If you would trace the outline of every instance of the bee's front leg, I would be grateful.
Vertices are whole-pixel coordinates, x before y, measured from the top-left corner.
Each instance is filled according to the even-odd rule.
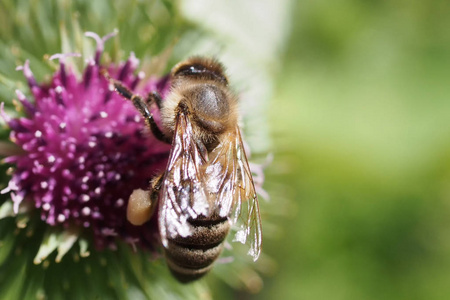
[[[160,108],[162,100],[157,92],[150,93],[146,101],[140,96],[135,94],[130,90],[121,82],[110,77],[106,70],[101,70],[104,77],[113,85],[116,92],[126,99],[130,100],[142,115],[144,118],[146,123],[154,135],[157,139],[166,143],[171,143],[171,138],[167,137],[161,130],[156,123],[153,116],[147,103],[155,102],[159,109]]]
[[[150,93],[149,93],[147,97],[147,103],[150,104],[153,102],[154,102],[157,106],[160,111],[162,104],[162,99],[159,93],[155,91]]]
[[[137,189],[133,191],[129,198],[127,209],[127,218],[130,223],[134,225],[139,226],[150,220],[154,213],[158,203],[159,192],[161,187],[162,182],[163,174],[161,174],[153,179],[150,186],[150,191],[147,190]]]

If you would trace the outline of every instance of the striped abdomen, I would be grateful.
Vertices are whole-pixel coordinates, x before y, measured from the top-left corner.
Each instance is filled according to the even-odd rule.
[[[187,237],[179,237],[168,240],[168,247],[164,249],[169,268],[174,276],[180,281],[186,283],[198,279],[207,273],[212,267],[213,262],[218,258],[223,248],[223,242],[229,232],[230,226],[227,218],[211,218],[207,219],[201,219],[189,220],[189,223],[192,225],[193,231],[191,235]]]

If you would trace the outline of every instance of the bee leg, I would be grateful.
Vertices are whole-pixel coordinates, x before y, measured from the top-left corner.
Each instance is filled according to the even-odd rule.
[[[156,123],[153,117],[153,116],[143,98],[137,95],[133,95],[130,100],[132,101],[134,105],[140,112],[144,117],[148,127],[150,128],[154,136],[159,140],[169,144],[171,143],[171,139],[166,136],[161,130]]]
[[[150,188],[150,192],[147,190],[137,189],[133,191],[129,198],[127,209],[127,218],[130,223],[136,226],[139,226],[150,220],[154,213],[157,206],[158,201],[159,191],[161,187],[162,182],[163,174],[160,175],[152,180]]]
[[[151,104],[153,102],[157,105],[158,109],[162,109],[161,108],[162,99],[159,93],[155,91],[150,93],[149,94],[147,98],[147,103]]]
[[[144,117],[148,127],[150,128],[153,134],[157,139],[166,143],[171,143],[171,139],[164,134],[157,125],[149,108],[144,100],[141,96],[133,94],[130,90],[119,81],[114,79],[109,76],[106,71],[102,71],[103,74],[106,78],[109,81],[113,84],[116,91],[122,96],[127,99],[131,101],[134,105]],[[148,100],[155,101],[159,108],[161,101],[159,95]],[[153,95],[154,93],[149,94]]]
[[[152,203],[151,198],[149,192],[141,189],[137,189],[132,192],[129,198],[127,209],[127,220],[132,224],[136,226],[140,226],[146,222],[150,219],[153,213],[155,205]]]

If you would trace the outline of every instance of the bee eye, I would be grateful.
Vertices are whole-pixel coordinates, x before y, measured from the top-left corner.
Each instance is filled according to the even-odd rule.
[[[192,73],[193,74],[205,72],[208,69],[202,65],[196,64],[195,65],[191,65],[189,68],[189,73]]]
[[[205,66],[198,64],[193,64],[189,65],[186,65],[182,66],[175,72],[174,76],[181,75],[186,76],[200,74],[206,71],[207,70]]]
[[[198,63],[189,64],[183,65],[176,69],[173,75],[175,77],[184,77],[201,78],[213,80],[221,82],[226,85],[228,82],[226,78],[223,73],[223,69],[215,67],[210,67],[206,65]]]

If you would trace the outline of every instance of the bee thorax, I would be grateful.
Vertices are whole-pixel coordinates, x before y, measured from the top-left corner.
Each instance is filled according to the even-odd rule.
[[[231,109],[227,94],[219,87],[211,84],[206,83],[197,85],[188,93],[187,98],[191,105],[194,115],[194,119],[199,126],[205,130],[212,133],[218,133],[223,132],[227,125],[231,110]]]

